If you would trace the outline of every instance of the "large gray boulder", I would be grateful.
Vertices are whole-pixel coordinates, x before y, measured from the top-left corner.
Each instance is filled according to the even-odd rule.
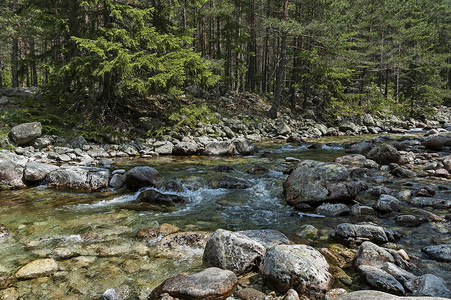
[[[413,280],[416,287],[414,293],[417,296],[427,296],[440,297],[451,298],[451,290],[447,286],[445,281],[441,278],[431,274],[425,274]]]
[[[398,281],[391,275],[385,271],[379,268],[374,267],[365,265],[363,265],[358,268],[362,275],[369,284],[371,286],[378,289],[392,294],[401,295],[405,295],[405,290],[402,284]]]
[[[373,160],[377,163],[381,165],[387,165],[391,163],[402,164],[403,160],[401,155],[396,148],[388,144],[383,144],[373,149],[366,154],[366,157]]]
[[[276,245],[269,250],[265,255],[261,269],[261,273],[265,282],[269,287],[274,289],[281,293],[286,293],[289,289],[293,289],[300,294],[316,299],[324,295],[326,291],[331,288],[334,280],[332,275],[329,272],[329,265],[323,255],[311,246],[303,245]]]
[[[162,155],[168,155],[172,154],[174,146],[170,141],[157,141],[159,142],[155,142],[153,146],[154,146],[154,151],[159,154]]]
[[[233,141],[235,148],[236,152],[240,155],[246,156],[250,155],[254,155],[258,153],[258,147],[251,141],[247,139],[243,138],[238,138]]]
[[[192,141],[188,141],[184,142],[180,142],[174,145],[173,152],[173,154],[178,155],[192,155],[196,154],[200,151],[200,147],[196,142]]]
[[[278,244],[289,243],[288,238],[281,233],[274,230],[258,230],[233,232],[228,230],[218,229],[210,238],[207,243],[204,252],[203,259],[203,263],[208,266],[213,266],[233,271],[235,274],[239,275],[249,271],[254,268],[259,266],[268,248]]]
[[[16,126],[12,128],[11,129],[9,133],[9,138],[14,142],[19,145],[26,145],[34,139],[40,137],[42,134],[42,126],[40,122],[33,122],[31,123],[24,123]]]
[[[450,147],[451,145],[451,132],[445,132],[447,133],[442,133],[438,135],[429,136],[423,140],[422,145],[426,148],[430,150],[441,151],[445,147]]]
[[[430,206],[436,208],[444,208],[448,209],[451,208],[451,200],[441,198],[431,197],[414,197],[406,202],[414,206]]]
[[[59,167],[54,165],[41,163],[32,161],[26,164],[24,171],[24,179],[31,182],[39,182],[45,179],[48,174],[53,171],[57,170]]]
[[[10,189],[25,188],[26,186],[23,180],[23,174],[25,166],[28,161],[28,158],[21,156],[9,151],[4,150],[0,150],[0,189]]]
[[[451,262],[451,244],[442,244],[440,245],[434,245],[425,247],[421,250],[433,259],[438,261]]]
[[[382,268],[386,262],[392,263],[401,268],[405,269],[409,267],[408,261],[407,263],[398,252],[394,250],[381,247],[371,242],[362,243],[355,256],[353,260],[353,264],[356,269],[363,265],[374,266],[372,267]]]
[[[209,156],[233,155],[235,150],[235,148],[234,144],[228,141],[225,141],[221,142],[211,142],[206,145],[203,154]]]
[[[400,211],[400,201],[396,198],[390,195],[384,194],[382,194],[378,200],[373,206],[373,210],[374,209],[379,212],[383,213],[398,212]]]
[[[349,200],[353,199],[357,193],[361,191],[365,186],[359,182],[350,181],[350,173],[345,167],[337,163],[327,163],[310,160],[305,160],[299,164],[284,183],[284,192],[287,202],[294,206],[301,203],[319,204],[323,202],[329,202]]]
[[[446,298],[432,297],[402,297],[391,294],[385,292],[372,290],[363,290],[361,291],[355,291],[335,298],[335,300],[446,300]]]
[[[232,272],[227,270],[223,270],[213,267],[212,268],[208,268],[198,273],[188,275],[183,274],[167,279],[152,291],[152,296],[156,298],[165,293],[166,293],[173,297],[185,299],[225,299],[231,295],[235,291],[237,284],[237,276]]]
[[[340,164],[347,165],[354,167],[363,168],[378,168],[379,166],[376,162],[370,159],[367,159],[364,155],[358,154],[350,154],[348,155],[342,156],[335,159],[335,162]]]
[[[391,242],[395,241],[397,237],[395,233],[391,230],[387,228],[382,227],[372,223],[361,223],[355,224],[347,223],[343,223],[338,225],[333,233],[333,237],[347,243],[352,242],[356,243],[360,243],[366,241],[370,241],[378,244],[382,244],[387,242]]]
[[[108,169],[76,166],[65,166],[49,173],[47,177],[49,187],[63,189],[69,189],[83,191],[88,191],[88,192],[105,190],[108,186],[109,178],[109,173]]]
[[[346,148],[345,151],[347,153],[360,154],[365,155],[376,146],[372,145],[374,144],[364,141],[360,141],[362,142],[358,142],[354,143]]]
[[[161,179],[160,173],[155,169],[151,167],[147,166],[139,166],[131,169],[125,173],[124,184],[130,189],[138,189],[144,187],[154,187],[158,184]]]

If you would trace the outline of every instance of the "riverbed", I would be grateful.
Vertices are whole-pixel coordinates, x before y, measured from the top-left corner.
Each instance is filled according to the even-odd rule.
[[[313,159],[327,162],[345,154],[344,149],[333,144],[318,149],[286,144],[260,145],[258,154],[250,157],[186,157],[164,156],[148,159],[140,158],[117,160],[112,169],[129,169],[135,166],[151,166],[160,172],[165,182],[177,187],[176,191],[163,187],[158,190],[164,193],[171,192],[187,198],[188,202],[172,208],[162,207],[147,209],[135,204],[137,196],[142,190],[134,192],[123,190],[94,193],[81,193],[50,189],[45,186],[37,186],[29,189],[12,191],[0,191],[0,223],[5,224],[12,234],[12,238],[0,245],[0,276],[12,276],[20,267],[37,258],[52,257],[58,258],[59,271],[53,276],[13,283],[16,294],[28,299],[91,299],[99,297],[105,290],[125,284],[129,286],[137,298],[145,299],[154,288],[165,279],[182,272],[196,271],[202,269],[201,251],[189,251],[182,254],[160,254],[156,246],[161,236],[151,241],[141,241],[136,234],[139,228],[156,228],[165,223],[177,226],[182,231],[199,231],[212,232],[219,228],[230,230],[275,229],[287,235],[293,242],[308,243],[316,247],[326,246],[333,242],[329,238],[336,225],[350,221],[349,216],[337,217],[326,217],[312,212],[304,213],[296,210],[284,201],[282,186],[287,177],[286,171],[297,164],[295,160]],[[391,219],[381,219],[379,224],[397,231],[403,236],[397,245],[408,253],[421,271],[442,277],[451,287],[451,266],[425,258],[420,249],[432,243],[450,243],[450,222],[427,223],[417,227],[401,227]],[[430,178],[401,179],[385,178],[382,173],[368,182],[369,186],[383,185],[395,190],[405,187],[437,186],[444,185],[451,189],[449,183]],[[209,187],[209,181],[224,176],[236,178],[248,183],[250,187],[245,189],[213,189]],[[312,225],[319,230],[318,236],[308,241],[300,235],[304,225]],[[359,202],[371,205],[375,199],[366,193],[359,197]],[[451,195],[445,188],[438,192],[440,197],[450,199]],[[427,208],[438,215],[445,215],[447,210]],[[60,255],[64,249],[73,251],[67,258]],[[403,212],[408,213],[411,208],[403,205]]]

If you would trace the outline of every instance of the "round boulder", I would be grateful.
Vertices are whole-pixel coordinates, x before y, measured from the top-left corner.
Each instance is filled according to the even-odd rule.
[[[166,293],[173,297],[185,299],[224,299],[230,296],[236,288],[237,284],[237,276],[232,272],[227,270],[223,270],[213,267],[204,270],[198,273],[187,275],[183,274],[167,279],[152,291],[152,296],[156,298],[165,293]]]
[[[373,205],[373,209],[374,209],[379,212],[383,213],[398,212],[400,211],[400,201],[396,198],[392,196],[386,194],[382,194],[377,202]]]
[[[259,265],[266,252],[266,248],[260,243],[248,237],[240,232],[233,232],[221,229],[218,229],[210,238],[207,243],[204,251],[203,262],[206,266],[214,266],[233,271],[236,274],[242,274]]]
[[[23,181],[23,174],[25,166],[28,160],[27,158],[18,155],[9,151],[4,150],[0,150],[0,189],[11,189],[22,188],[27,187]]]
[[[147,166],[139,166],[131,169],[125,173],[125,177],[124,184],[130,189],[138,189],[142,187],[155,187],[158,183],[160,181],[161,177],[160,173],[155,169],[151,167]]]
[[[264,258],[261,271],[264,281],[268,286],[282,293],[286,293],[290,289],[296,290],[299,294],[315,298],[325,294],[331,287],[334,281],[333,277],[329,272],[329,265],[323,255],[311,246],[303,245],[276,245],[267,252]]]
[[[16,126],[12,128],[11,129],[8,136],[14,142],[19,145],[26,145],[34,139],[40,137],[42,134],[42,126],[40,122],[34,122],[30,123],[24,123]]]
[[[401,155],[396,148],[388,144],[383,144],[373,149],[367,153],[366,157],[373,160],[379,164],[382,165],[387,165],[391,163],[403,164],[403,160]]]
[[[432,258],[433,259],[438,261],[451,262],[451,244],[442,244],[440,245],[434,245],[423,248],[422,251]]]
[[[305,160],[299,164],[284,183],[284,192],[287,202],[294,206],[301,203],[309,203],[318,204],[324,202],[350,200],[359,192],[366,187],[359,182],[350,181],[350,173],[345,167],[337,163],[327,163],[310,160]]]

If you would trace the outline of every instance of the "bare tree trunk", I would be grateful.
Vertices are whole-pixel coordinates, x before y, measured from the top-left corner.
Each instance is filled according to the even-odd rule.
[[[2,53],[0,48],[0,88],[3,88],[3,72],[2,57]]]
[[[31,37],[30,40],[30,55],[32,60],[30,68],[31,68],[31,85],[33,86],[37,86],[37,69],[36,62],[35,45],[35,41],[34,37]]]
[[[265,31],[265,41],[264,48],[263,69],[263,83],[262,88],[263,92],[267,92],[269,89],[268,85],[269,79],[269,37],[270,33],[269,28],[268,26]],[[270,12],[271,0],[267,0],[266,17],[270,17]]]
[[[13,36],[12,42],[11,59],[11,83],[12,87],[17,87],[19,86],[18,73],[18,49],[19,49],[18,45],[18,41],[17,37]]]
[[[255,92],[255,76],[257,72],[257,56],[256,41],[255,18],[255,4],[254,0],[249,0],[249,6],[248,21],[250,29],[250,40],[248,44],[248,62],[247,83],[247,87],[251,92]]]
[[[280,60],[278,68],[276,74],[276,87],[272,106],[269,111],[269,115],[272,119],[277,118],[277,114],[278,108],[280,104],[282,95],[282,86],[283,80],[285,76],[286,66],[287,40],[288,32],[283,30],[280,48]],[[288,0],[284,0],[283,13],[283,18],[285,23],[288,22]]]
[[[14,32],[12,38],[11,62],[11,83],[12,87],[17,87],[19,86],[18,75],[18,51],[19,49],[17,34],[18,33]],[[15,14],[17,7],[17,0],[14,0],[13,5],[13,10]],[[13,28],[16,29],[18,28]]]

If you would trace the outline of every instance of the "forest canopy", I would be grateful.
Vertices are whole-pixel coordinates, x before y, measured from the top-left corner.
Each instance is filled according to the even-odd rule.
[[[49,89],[58,94],[91,95],[84,101],[94,101],[105,109],[112,109],[128,97],[140,97],[144,99],[150,95],[163,94],[178,96],[189,86],[195,84],[221,93],[229,90],[267,94],[273,99],[271,115],[276,116],[280,104],[290,106],[294,111],[308,107],[325,109],[334,114],[352,114],[387,110],[417,117],[430,112],[432,106],[451,99],[451,0],[320,0],[183,0],[3,0],[0,5],[0,87],[36,86]]]

